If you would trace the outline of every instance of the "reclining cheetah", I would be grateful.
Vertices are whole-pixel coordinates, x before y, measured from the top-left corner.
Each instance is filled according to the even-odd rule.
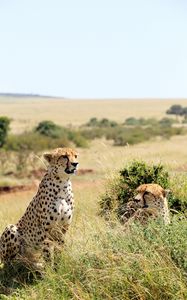
[[[42,250],[45,259],[52,259],[53,248],[54,242],[61,244],[64,242],[64,235],[71,223],[74,205],[71,181],[70,180],[70,175],[75,173],[78,165],[76,151],[68,148],[57,148],[51,152],[43,155],[49,164],[47,171],[40,184],[36,194],[23,215],[16,225],[8,225],[5,229],[0,238],[0,260],[3,262],[8,262],[20,256],[24,258],[27,257],[28,251],[38,250]]]
[[[122,220],[124,223],[129,222],[127,223],[138,220],[139,222],[143,224],[147,223],[148,219],[150,218],[154,219],[161,218],[163,219],[164,224],[166,224],[170,223],[169,211],[168,207],[167,196],[168,191],[163,189],[160,185],[156,184],[142,184],[136,190],[138,193],[134,199],[127,204],[126,210],[122,217]]]

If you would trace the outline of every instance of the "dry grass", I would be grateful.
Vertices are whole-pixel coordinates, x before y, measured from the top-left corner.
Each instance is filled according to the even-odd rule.
[[[142,159],[149,162],[161,162],[167,165],[170,170],[179,170],[183,172],[187,171],[187,140],[185,136],[177,136],[167,140],[158,140],[125,147],[113,147],[110,142],[103,140],[96,140],[92,142],[90,149],[79,149],[80,157],[80,167],[84,169],[93,169],[95,173],[72,178],[75,194],[76,207],[72,225],[67,235],[67,242],[59,266],[59,271],[55,272],[50,270],[44,281],[40,281],[37,285],[25,285],[23,289],[18,289],[15,295],[8,299],[66,299],[107,299],[176,300],[187,300],[186,274],[187,256],[185,237],[187,228],[186,224],[173,223],[168,231],[153,226],[146,233],[141,228],[128,233],[118,224],[114,224],[112,229],[98,214],[98,198],[105,188],[105,179],[122,167],[131,159]],[[127,116],[144,117],[163,117],[165,111],[170,105],[177,103],[187,106],[187,100],[180,101],[170,100],[135,100],[131,101],[113,100],[98,101],[68,100],[19,100],[12,99],[8,100],[0,100],[0,110],[2,115],[6,115],[14,119],[13,126],[13,131],[21,131],[31,127],[43,119],[49,119],[64,125],[70,123],[77,125],[84,123],[91,117],[95,116],[99,118],[105,117],[119,121],[123,121]],[[28,192],[9,194],[0,196],[0,233],[8,223],[15,223],[20,217],[35,193],[35,189]],[[185,185],[184,194],[187,189]]]
[[[90,168],[94,169],[97,173],[107,174],[108,172],[112,172],[121,168],[130,160],[137,159],[144,160],[148,162],[153,162],[157,163],[160,162],[167,165],[168,169],[173,170],[179,169],[182,171],[186,171],[187,167],[187,141],[186,136],[175,136],[168,140],[160,139],[155,140],[157,141],[149,141],[145,143],[123,147],[114,147],[110,142],[103,140],[97,140],[92,142],[91,149],[79,149],[80,157],[80,164],[81,168]]]
[[[13,269],[8,275],[8,280],[0,275],[2,279],[6,281],[8,287],[5,292],[14,292],[14,294],[5,298],[0,295],[0,299],[9,299],[14,300],[23,299],[44,300],[48,299],[52,300],[71,299],[89,300],[96,299],[124,299],[129,300],[133,299],[142,300],[185,300],[187,296],[187,290],[185,273],[184,269],[187,262],[185,236],[187,227],[185,222],[179,224],[174,222],[170,228],[164,229],[155,224],[144,231],[142,228],[136,227],[129,231],[114,223],[111,228],[97,213],[98,209],[97,203],[97,199],[103,187],[99,182],[90,180],[88,187],[84,184],[79,184],[75,182],[74,186],[76,203],[76,209],[72,225],[66,237],[67,241],[61,257],[56,271],[49,269],[44,279],[31,285],[24,283],[24,285],[20,285],[18,273],[12,282]],[[25,208],[33,192],[11,195],[3,196],[0,202],[0,210],[4,216],[1,220],[0,229],[2,228],[3,224],[16,221]],[[171,236],[169,232],[173,232]],[[181,242],[177,242],[179,238]]]
[[[74,126],[80,125],[88,121],[91,117],[104,118],[106,117],[117,121],[122,122],[128,117],[132,116],[137,117],[153,117],[160,118],[164,116],[166,110],[173,104],[180,104],[187,107],[187,99],[179,100],[173,99],[169,100],[151,99],[144,100],[128,99],[121,100],[117,99],[109,100],[84,100],[76,99],[78,100],[66,99],[44,99],[28,98],[24,99],[6,98],[0,97],[0,113],[13,119],[12,126],[12,130],[15,132],[21,132],[30,129],[42,120],[51,120],[56,122],[57,124],[64,125],[72,124]]]

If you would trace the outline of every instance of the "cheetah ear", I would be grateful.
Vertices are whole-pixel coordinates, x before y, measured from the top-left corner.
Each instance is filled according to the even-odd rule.
[[[163,191],[163,196],[166,197],[171,193],[171,190],[167,189],[166,189],[164,190]]]
[[[48,153],[45,153],[43,156],[45,160],[49,163],[51,162],[52,158],[52,154]]]

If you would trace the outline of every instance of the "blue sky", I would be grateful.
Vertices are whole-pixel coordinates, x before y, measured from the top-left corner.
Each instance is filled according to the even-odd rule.
[[[0,92],[12,92],[35,93],[68,97],[88,98],[139,97],[187,97],[187,1],[182,0],[54,0],[0,0]]]

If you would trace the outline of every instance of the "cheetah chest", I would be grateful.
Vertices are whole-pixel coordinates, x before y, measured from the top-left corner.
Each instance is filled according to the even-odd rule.
[[[56,224],[69,225],[71,222],[73,211],[73,195],[72,190],[70,185],[67,185],[60,190],[56,196],[52,201],[50,207],[50,225],[53,226],[54,226],[54,222]]]
[[[60,197],[60,198],[57,199],[55,207],[57,209],[54,211],[58,212],[56,213],[57,219],[57,223],[68,224],[70,223],[72,217],[73,209],[71,204],[67,202],[68,201],[64,199]]]

